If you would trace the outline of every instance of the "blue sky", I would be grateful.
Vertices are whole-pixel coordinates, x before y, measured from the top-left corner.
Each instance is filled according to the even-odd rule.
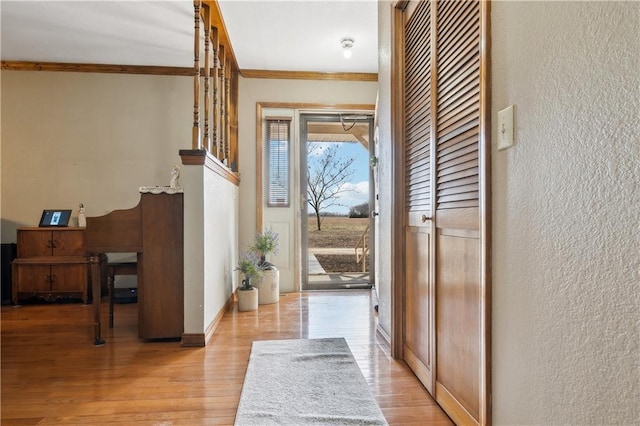
[[[341,194],[339,197],[339,203],[345,206],[333,206],[327,209],[327,212],[347,214],[351,206],[354,206],[368,201],[369,181],[369,152],[359,143],[331,143],[338,146],[338,153],[341,157],[341,159],[354,158],[354,162],[352,166],[354,172],[350,179],[346,184],[349,191]],[[325,143],[328,148],[329,143]]]

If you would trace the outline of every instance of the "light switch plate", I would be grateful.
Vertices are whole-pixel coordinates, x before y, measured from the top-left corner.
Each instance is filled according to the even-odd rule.
[[[498,112],[498,150],[506,149],[514,145],[514,131],[513,126],[514,116],[513,118],[514,110],[514,106],[510,104],[510,106]]]

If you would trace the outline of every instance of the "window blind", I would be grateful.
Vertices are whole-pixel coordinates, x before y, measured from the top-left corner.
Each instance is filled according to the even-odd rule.
[[[289,200],[289,171],[290,131],[290,119],[280,119],[267,119],[267,132],[268,178],[267,205],[270,207],[288,207],[290,203]]]

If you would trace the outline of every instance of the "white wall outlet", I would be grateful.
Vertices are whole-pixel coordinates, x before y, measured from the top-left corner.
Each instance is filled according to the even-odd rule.
[[[510,104],[510,106],[498,112],[498,131],[497,135],[498,139],[498,150],[506,149],[514,145],[514,131],[513,126],[514,116],[514,106]]]

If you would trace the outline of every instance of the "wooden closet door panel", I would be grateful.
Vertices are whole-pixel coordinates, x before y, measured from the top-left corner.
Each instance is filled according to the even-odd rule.
[[[488,220],[486,205],[487,201],[488,170],[483,164],[482,132],[485,131],[482,98],[483,89],[482,48],[482,3],[478,0],[440,0],[435,3],[436,104],[435,111],[436,146],[434,164],[435,173],[436,245],[435,287],[436,297],[436,400],[457,424],[490,424],[487,380],[488,332],[484,316],[488,309],[489,303],[482,273],[488,260],[482,252],[488,233],[481,232]]]
[[[404,216],[403,221],[404,253],[403,302],[403,358],[428,390],[432,394],[434,390],[434,352],[435,326],[434,322],[433,251],[433,180],[434,172],[432,167],[434,130],[432,126],[432,93],[431,74],[432,70],[431,7],[429,2],[410,1],[404,9],[402,27],[402,42],[404,47],[403,70],[403,161],[404,181],[403,192]]]
[[[481,398],[480,387],[481,334],[480,323],[481,302],[479,265],[480,259],[479,241],[475,231],[452,231],[439,229],[437,238],[436,283],[437,362],[436,381],[436,398],[454,420],[462,424],[479,423]]]
[[[436,194],[437,209],[478,208],[480,199],[479,188],[480,92],[480,1],[438,1],[436,39],[437,97],[436,126],[437,141],[435,166],[436,170]]]
[[[432,151],[431,90],[431,42],[430,25],[431,15],[429,2],[410,2],[405,11],[403,27],[404,60],[403,69],[404,80],[403,85],[404,91],[403,102],[404,118],[403,135],[405,184],[404,193],[405,211],[410,215],[419,217],[423,215],[430,219],[432,215]],[[416,221],[415,226],[424,226],[425,222]],[[407,217],[407,223],[411,220]]]
[[[431,236],[428,228],[408,228],[405,236],[406,242],[406,248],[405,269],[406,273],[405,284],[405,313],[404,336],[404,359],[430,393],[433,393],[433,351],[432,347],[434,326],[433,321],[433,314],[431,270],[428,263],[431,249]]]

